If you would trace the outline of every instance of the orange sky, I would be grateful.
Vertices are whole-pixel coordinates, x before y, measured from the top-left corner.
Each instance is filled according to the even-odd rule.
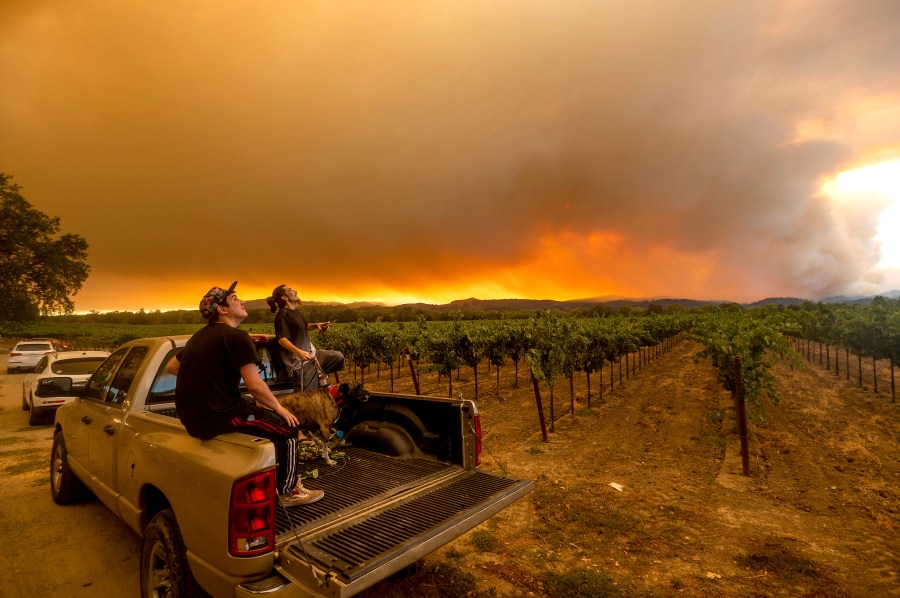
[[[900,175],[887,175],[879,188],[841,188],[839,199],[820,190],[841,171],[900,158],[900,3],[890,0],[719,1],[593,0],[462,2],[453,0],[334,3],[322,1],[111,2],[100,0],[11,0],[0,5],[0,165],[37,209],[62,219],[63,232],[82,234],[90,245],[91,276],[75,299],[77,311],[194,308],[209,286],[238,280],[242,298],[262,298],[282,281],[296,287],[305,300],[444,302],[461,298],[684,297],[748,302],[766,297],[878,293],[900,288],[900,256],[886,260],[886,214],[900,202]]]

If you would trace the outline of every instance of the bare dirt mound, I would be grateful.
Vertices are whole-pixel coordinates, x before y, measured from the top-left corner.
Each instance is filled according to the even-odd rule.
[[[493,374],[479,373],[479,400],[487,450],[483,468],[537,480],[537,490],[459,541],[428,558],[418,574],[374,587],[367,595],[516,596],[708,595],[713,596],[900,596],[900,533],[898,407],[887,396],[868,393],[816,366],[800,371],[777,367],[782,403],[769,409],[769,420],[751,424],[751,476],[743,476],[730,394],[720,388],[709,363],[693,361],[697,346],[685,341],[627,379],[610,394],[607,369],[604,401],[599,402],[594,377],[591,409],[586,409],[584,380],[576,381],[576,411],[557,420],[547,442],[542,442],[531,384],[522,374],[515,390],[512,365],[502,368],[499,395]],[[554,390],[556,408],[563,411],[569,403],[569,383],[564,380]],[[464,368],[456,387],[472,398],[473,382]],[[423,376],[427,393],[443,394],[447,387]],[[366,385],[379,388],[386,382],[370,382]],[[544,387],[545,409],[550,400]]]

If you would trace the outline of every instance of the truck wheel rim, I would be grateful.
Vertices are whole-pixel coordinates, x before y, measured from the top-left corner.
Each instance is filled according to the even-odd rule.
[[[59,489],[63,471],[62,448],[58,443],[53,454],[52,471],[52,488],[55,494]]]
[[[147,575],[149,595],[153,597],[162,597],[171,595],[172,586],[166,551],[161,542],[157,541],[153,545],[149,557],[147,567]]]

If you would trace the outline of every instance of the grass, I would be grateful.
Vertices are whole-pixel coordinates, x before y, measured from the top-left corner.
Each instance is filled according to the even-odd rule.
[[[18,456],[23,457],[10,465],[4,467],[3,473],[7,475],[16,475],[26,473],[30,473],[43,470],[49,466],[48,455],[30,450],[7,451],[0,453],[0,457]]]
[[[481,529],[473,531],[470,542],[475,549],[480,552],[497,552],[501,547],[499,542],[493,533],[487,530]]]
[[[559,573],[551,571],[546,572],[543,577],[543,586],[548,595],[558,598],[600,598],[627,595],[609,575],[601,572],[578,568],[569,570]]]
[[[662,505],[659,507],[662,514],[668,518],[675,519],[679,518],[682,513],[682,508],[677,505],[670,505]]]
[[[765,573],[770,586],[781,588],[788,587],[803,588],[802,596],[815,596],[819,598],[835,598],[847,595],[831,577],[821,572],[821,568],[818,564],[787,545],[785,539],[776,537],[769,537],[759,541],[746,552],[738,555],[735,560],[738,565],[750,571],[761,571]]]
[[[593,535],[598,533],[612,535],[633,531],[639,526],[639,521],[633,516],[612,506],[611,501],[597,501],[586,488],[579,484],[575,484],[565,487],[539,480],[531,496],[536,511],[546,531],[557,531],[566,536],[560,540],[567,544],[570,537],[585,534]]]
[[[24,455],[28,455],[37,452],[34,448],[22,448],[20,449],[7,450],[5,451],[0,451],[0,457],[16,457]]]
[[[707,420],[714,423],[722,423],[728,415],[726,408],[720,408],[708,411],[704,414]]]
[[[20,443],[25,442],[30,442],[34,441],[30,438],[21,437],[17,436],[11,436],[7,437],[0,437],[0,446],[5,445],[11,445]],[[0,455],[4,455],[8,453],[0,453]]]
[[[406,578],[392,578],[397,583],[379,584],[365,591],[362,595],[366,598],[394,598],[398,596],[415,596],[419,598],[495,598],[499,595],[493,589],[481,590],[477,588],[475,575],[455,565],[443,563],[425,564]]]
[[[767,571],[771,573],[775,573],[788,577],[795,576],[818,577],[817,566],[810,560],[795,553],[788,547],[776,539],[763,541],[749,552],[740,556],[736,559],[737,565],[753,570]]]
[[[676,550],[684,544],[683,534],[680,528],[670,523],[661,526],[654,521],[661,514],[663,520],[677,520],[681,512],[679,508],[669,505],[662,507],[661,511],[643,511],[641,507],[611,495],[597,494],[596,489],[576,484],[566,487],[547,482],[539,482],[531,496],[537,520],[531,530],[533,538],[545,548],[546,561],[557,562],[565,555],[571,554],[573,548],[580,552],[586,544],[597,543],[606,544],[615,550],[621,550],[632,555],[645,554],[652,550]]]

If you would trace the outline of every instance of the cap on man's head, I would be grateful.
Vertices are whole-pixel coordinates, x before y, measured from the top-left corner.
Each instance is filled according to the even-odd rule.
[[[233,293],[238,281],[234,281],[227,290],[217,286],[212,287],[201,300],[199,306],[200,311],[203,318],[208,320],[212,318],[216,312],[216,307],[220,305],[224,307],[227,303],[228,296]]]

